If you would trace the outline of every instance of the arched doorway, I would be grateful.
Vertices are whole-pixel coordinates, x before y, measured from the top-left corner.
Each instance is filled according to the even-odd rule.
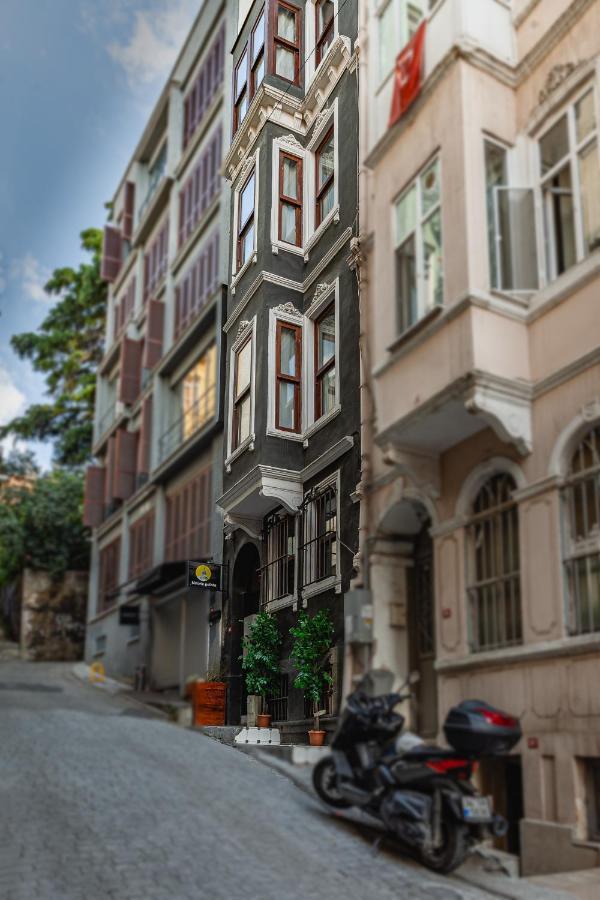
[[[237,554],[233,568],[231,603],[231,611],[229,651],[229,661],[228,720],[229,724],[239,724],[241,716],[245,714],[246,694],[241,664],[242,644],[244,633],[244,622],[259,612],[259,578],[260,556],[256,545],[251,542],[246,542]]]

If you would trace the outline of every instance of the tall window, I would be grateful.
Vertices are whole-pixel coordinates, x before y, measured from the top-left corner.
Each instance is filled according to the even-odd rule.
[[[275,402],[276,416],[276,427],[282,430],[298,433],[301,429],[301,360],[302,330],[300,326],[278,320],[276,332],[276,398]]]
[[[333,208],[335,195],[335,161],[334,130],[332,126],[328,131],[316,152],[316,202],[315,225],[319,226]]]
[[[301,21],[300,9],[292,4],[279,0],[273,5],[274,13],[273,42],[274,48],[274,70],[275,74],[295,84],[299,84],[300,59]]]
[[[232,438],[232,449],[236,449],[250,436],[251,420],[251,387],[252,365],[252,336],[250,335],[239,349],[235,352],[234,365],[233,410],[232,425],[233,429]]]
[[[440,172],[439,159],[435,159],[424,170],[397,201],[395,209],[396,251],[396,294],[398,330],[401,334],[443,301],[443,273]]]
[[[302,554],[302,570],[303,586],[305,587],[328,578],[336,576],[338,568],[338,535],[337,488],[335,483],[331,483],[314,489],[306,493],[303,503],[302,530],[303,539]]]
[[[263,80],[265,67],[264,62],[265,26],[265,10],[263,8],[257,20],[252,32],[251,45],[251,58],[250,93],[252,97]]]
[[[315,420],[320,418],[334,408],[336,403],[336,361],[335,357],[336,333],[335,306],[333,302],[321,315],[315,323]]]
[[[237,266],[238,270],[249,260],[252,255],[254,248],[255,188],[255,172],[253,171],[239,192],[238,197],[237,255]]]
[[[490,283],[492,288],[514,292],[532,291],[538,289],[538,274],[534,194],[532,188],[509,187],[508,168],[508,156],[506,148],[486,139],[484,143],[490,272]]]
[[[315,6],[316,32],[316,65],[318,66],[327,51],[333,40],[334,34],[334,4],[333,0],[317,0]]]
[[[185,440],[206,423],[214,415],[216,406],[216,348],[213,344],[200,358],[188,372],[181,381],[179,387],[182,416],[182,439]]]
[[[548,278],[553,279],[600,247],[600,158],[598,152],[598,131],[596,118],[594,88],[590,89],[566,109],[565,113],[546,132],[539,141],[540,174],[544,211]]]
[[[111,607],[117,602],[118,596],[120,549],[120,538],[118,538],[100,550],[99,559],[99,571],[98,612],[100,612]]]
[[[154,511],[152,510],[139,518],[130,528],[129,535],[129,578],[136,578],[152,567],[153,555],[154,519]]]
[[[279,511],[269,515],[265,520],[264,529],[264,544],[266,564],[260,571],[261,583],[261,598],[263,605],[275,600],[294,594],[295,531],[295,521],[293,517]]]
[[[211,550],[211,520],[213,505],[211,493],[212,475],[212,467],[208,466],[195,475],[182,486],[168,493],[166,499],[165,556],[166,561],[192,559],[208,555]]]
[[[517,487],[511,475],[504,473],[492,476],[481,488],[475,500],[467,529],[469,552],[468,591],[470,618],[470,644],[473,652],[480,652],[518,644],[522,641],[518,507],[511,494]]]
[[[302,208],[303,174],[302,160],[286,152],[280,151],[279,159],[279,240],[299,247],[302,243]]]
[[[246,47],[242,55],[235,68],[234,77],[234,122],[233,129],[235,133],[245,116],[248,109],[249,102],[248,81],[248,48]]]
[[[378,41],[379,75],[380,81],[385,80],[392,70],[399,52],[415,34],[423,17],[426,5],[426,0],[391,0],[385,6],[381,3],[378,13]],[[433,5],[430,0],[429,6]]]
[[[572,634],[581,634],[600,631],[600,425],[596,425],[585,434],[573,454],[570,465],[564,495],[568,517],[568,539],[566,564],[569,594],[569,629]]]

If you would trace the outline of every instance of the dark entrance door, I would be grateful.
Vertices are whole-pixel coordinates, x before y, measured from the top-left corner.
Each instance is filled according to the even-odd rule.
[[[431,523],[428,519],[414,540],[413,568],[409,571],[409,604],[408,608],[410,649],[409,653],[411,670],[418,670],[420,678],[414,689],[416,704],[416,721],[418,733],[423,737],[432,738],[438,733],[438,718],[437,678],[434,666],[436,656],[435,633],[433,562],[433,543],[429,531]]]
[[[494,844],[497,848],[516,855],[520,854],[520,822],[524,815],[523,798],[522,767],[520,754],[481,761],[480,773],[482,793],[492,796],[495,811],[506,818],[508,825],[508,831],[505,837],[495,839]]]
[[[241,665],[242,643],[244,631],[244,619],[259,612],[259,580],[258,571],[260,564],[260,558],[258,550],[254,544],[248,543],[241,548],[236,558],[233,569],[229,650],[228,724],[239,724],[241,715],[246,713],[246,695]]]

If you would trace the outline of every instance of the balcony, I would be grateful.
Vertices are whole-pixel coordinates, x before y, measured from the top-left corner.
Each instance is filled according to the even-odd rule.
[[[179,451],[186,449],[205,433],[207,425],[214,422],[216,411],[216,386],[213,385],[182,413],[180,417],[165,431],[159,440],[158,467],[162,465]]]
[[[490,426],[501,439],[514,445],[523,456],[530,452],[532,437],[531,405],[532,389],[529,368],[529,347],[526,323],[502,316],[479,306],[469,298],[425,325],[417,340],[400,345],[375,372],[380,431],[375,440],[388,454],[390,462],[399,461],[401,455],[423,455],[432,458]]]

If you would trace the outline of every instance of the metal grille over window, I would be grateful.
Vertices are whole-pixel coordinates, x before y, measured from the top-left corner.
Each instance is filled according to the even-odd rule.
[[[468,593],[470,609],[470,644],[473,652],[485,651],[519,644],[522,640],[518,511],[516,502],[511,497],[517,486],[510,475],[504,473],[492,476],[481,488],[474,503],[471,518],[467,528],[470,556],[470,567]]]
[[[280,512],[269,515],[265,520],[264,532],[265,556],[268,562],[260,569],[261,589],[261,600],[263,607],[269,603],[294,594],[295,531],[295,523],[293,517]]]
[[[600,425],[596,425],[587,432],[577,447],[572,458],[564,497],[568,511],[569,532],[566,565],[569,589],[569,628],[572,634],[583,634],[600,631]]]
[[[302,579],[304,587],[320,582],[327,578],[336,576],[338,568],[337,555],[338,551],[337,528],[337,486],[332,483],[323,488],[318,488],[305,495],[302,512],[302,533],[303,541],[301,557]]]
[[[288,674],[281,674],[279,680],[278,689],[274,696],[267,699],[267,709],[274,722],[281,721],[286,721],[288,718],[288,705],[289,683],[289,678]]]

